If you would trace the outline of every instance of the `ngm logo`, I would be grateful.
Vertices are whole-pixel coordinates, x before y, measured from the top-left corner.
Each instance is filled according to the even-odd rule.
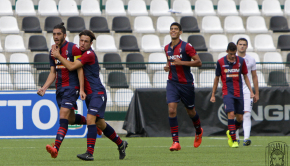
[[[180,55],[176,55],[168,56],[168,60],[173,60],[177,58],[181,59],[182,58],[182,54]]]
[[[236,73],[240,71],[240,69],[224,69],[224,72],[227,73]]]

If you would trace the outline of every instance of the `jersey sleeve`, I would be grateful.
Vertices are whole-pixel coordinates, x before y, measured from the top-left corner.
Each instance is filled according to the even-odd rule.
[[[55,66],[55,62],[51,55],[51,51],[50,50],[49,55],[50,66]]]
[[[91,64],[95,58],[93,57],[95,56],[92,52],[88,51],[84,53],[81,57],[76,60],[79,60],[83,65],[87,64]]]
[[[187,43],[185,47],[186,54],[191,57],[192,57],[196,55],[196,51],[193,46],[189,43]]]
[[[216,76],[221,76],[221,69],[219,61],[217,61],[216,66]]]
[[[74,56],[78,56],[82,55],[82,51],[80,50],[78,45],[75,44],[72,48],[72,55]]]
[[[241,71],[242,74],[247,74],[248,72],[247,67],[245,61],[245,59],[242,64]]]

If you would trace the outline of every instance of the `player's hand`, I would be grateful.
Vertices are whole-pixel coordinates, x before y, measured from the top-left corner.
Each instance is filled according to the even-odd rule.
[[[181,59],[179,59],[176,55],[175,58],[173,61],[174,61],[174,65],[182,65],[182,64],[181,61],[182,63]]]
[[[81,100],[85,100],[86,98],[86,93],[84,91],[80,91],[79,95],[80,95]]]
[[[251,92],[250,98],[254,98],[255,96],[253,92]]]
[[[58,47],[54,44],[53,46],[52,44],[51,55],[53,57],[58,58],[62,55],[60,55],[59,48],[56,48]]]
[[[215,96],[212,96],[210,100],[210,102],[215,103],[216,100]]]
[[[44,88],[40,88],[40,90],[39,88],[37,94],[42,97],[43,96],[44,96],[46,90]]]
[[[164,69],[167,73],[170,69],[169,66],[166,65],[165,67],[164,65]]]
[[[259,99],[259,95],[255,94],[253,100],[255,104]]]

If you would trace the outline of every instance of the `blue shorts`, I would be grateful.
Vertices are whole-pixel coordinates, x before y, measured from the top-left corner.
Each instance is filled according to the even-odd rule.
[[[90,114],[98,117],[104,119],[104,115],[106,107],[107,100],[107,96],[106,93],[102,94],[97,94],[93,93],[88,95],[87,96],[85,101],[87,106],[88,112],[88,114]]]
[[[56,100],[59,107],[60,108],[62,107],[70,109],[76,110],[78,109],[77,104],[76,102],[79,96],[79,90],[72,88],[61,88],[56,91]]]
[[[225,111],[226,113],[234,111],[235,114],[244,114],[244,99],[242,98],[237,98],[224,96],[223,100],[224,104]]]
[[[179,103],[180,101],[181,100],[184,105],[187,109],[193,109],[195,106],[195,89],[193,84],[183,84],[177,83],[173,81],[169,80],[167,80],[166,95],[168,105],[170,103]]]

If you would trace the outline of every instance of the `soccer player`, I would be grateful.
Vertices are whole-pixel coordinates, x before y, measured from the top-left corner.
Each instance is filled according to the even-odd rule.
[[[57,103],[60,109],[59,115],[60,121],[59,119],[60,126],[57,132],[55,143],[51,146],[46,144],[46,150],[50,153],[52,158],[56,158],[58,154],[59,149],[68,129],[68,124],[86,124],[86,118],[79,114],[75,114],[74,110],[77,110],[77,106],[76,102],[78,98],[80,92],[81,99],[85,99],[84,86],[84,81],[83,70],[81,69],[77,71],[70,71],[57,59],[51,56],[53,50],[51,50],[49,55],[50,61],[50,72],[46,81],[42,88],[39,89],[37,93],[38,95],[43,96],[48,87],[52,84],[56,78],[56,97]],[[66,30],[63,22],[54,27],[53,32],[53,38],[55,43],[59,50],[58,50],[61,55],[62,56],[70,61],[74,61],[74,57],[82,54],[81,50],[73,43],[65,41],[66,34]]]
[[[181,100],[184,105],[189,116],[193,122],[196,132],[194,143],[195,148],[199,147],[202,141],[203,130],[201,127],[200,120],[199,116],[195,110],[195,93],[194,88],[193,77],[190,70],[190,67],[198,67],[202,65],[202,63],[198,55],[192,45],[181,40],[180,41],[180,36],[182,33],[182,28],[180,24],[176,22],[171,24],[170,29],[171,43],[167,44],[164,49],[168,60],[164,70],[169,73],[167,82],[166,93],[167,101],[168,105],[169,121],[173,143],[171,147],[170,146],[170,151],[177,151],[181,149],[179,142],[178,131],[177,110],[177,106],[180,101]]]
[[[229,146],[235,148],[240,147],[236,139],[236,130],[240,127],[243,120],[243,113],[244,108],[242,76],[243,75],[246,84],[250,91],[250,97],[253,98],[254,96],[247,74],[248,73],[246,64],[245,59],[236,55],[237,50],[237,46],[233,42],[229,42],[227,49],[227,55],[217,61],[216,68],[216,76],[214,80],[214,83],[212,91],[212,95],[210,101],[215,103],[215,94],[218,84],[220,76],[223,84],[222,88],[224,107],[228,117],[228,129],[226,133],[228,138],[228,142]],[[236,121],[235,119],[236,116]]]
[[[84,72],[85,86],[86,99],[85,99],[88,110],[87,117],[87,125],[88,129],[87,138],[87,149],[86,153],[77,155],[77,157],[83,160],[94,160],[93,156],[95,143],[97,134],[96,126],[103,131],[104,135],[117,144],[119,152],[119,159],[124,159],[126,155],[125,151],[128,145],[127,141],[122,141],[115,131],[110,125],[105,122],[104,115],[107,100],[106,91],[105,87],[103,86],[99,77],[99,65],[97,57],[95,53],[91,47],[94,39],[96,39],[94,33],[88,30],[83,30],[79,35],[80,38],[79,43],[80,50],[83,52],[82,56],[73,62],[67,60],[59,54],[58,48],[53,48],[52,56],[53,56],[62,62],[62,63],[68,70],[73,71],[83,67]]]
[[[256,72],[256,63],[254,58],[247,54],[246,55],[247,46],[248,48],[248,43],[247,39],[243,38],[239,38],[237,42],[237,55],[245,59],[246,64],[248,72],[248,74],[247,75],[250,81],[252,77],[255,90],[255,94],[254,99],[250,98],[250,92],[243,79],[243,84],[244,104],[244,110],[243,119],[244,139],[243,144],[244,146],[248,146],[251,144],[251,140],[249,139],[250,135],[251,127],[251,112],[253,104],[253,99],[255,104],[259,99],[259,95],[258,78]],[[238,141],[239,139],[239,132],[237,129],[236,138]]]

